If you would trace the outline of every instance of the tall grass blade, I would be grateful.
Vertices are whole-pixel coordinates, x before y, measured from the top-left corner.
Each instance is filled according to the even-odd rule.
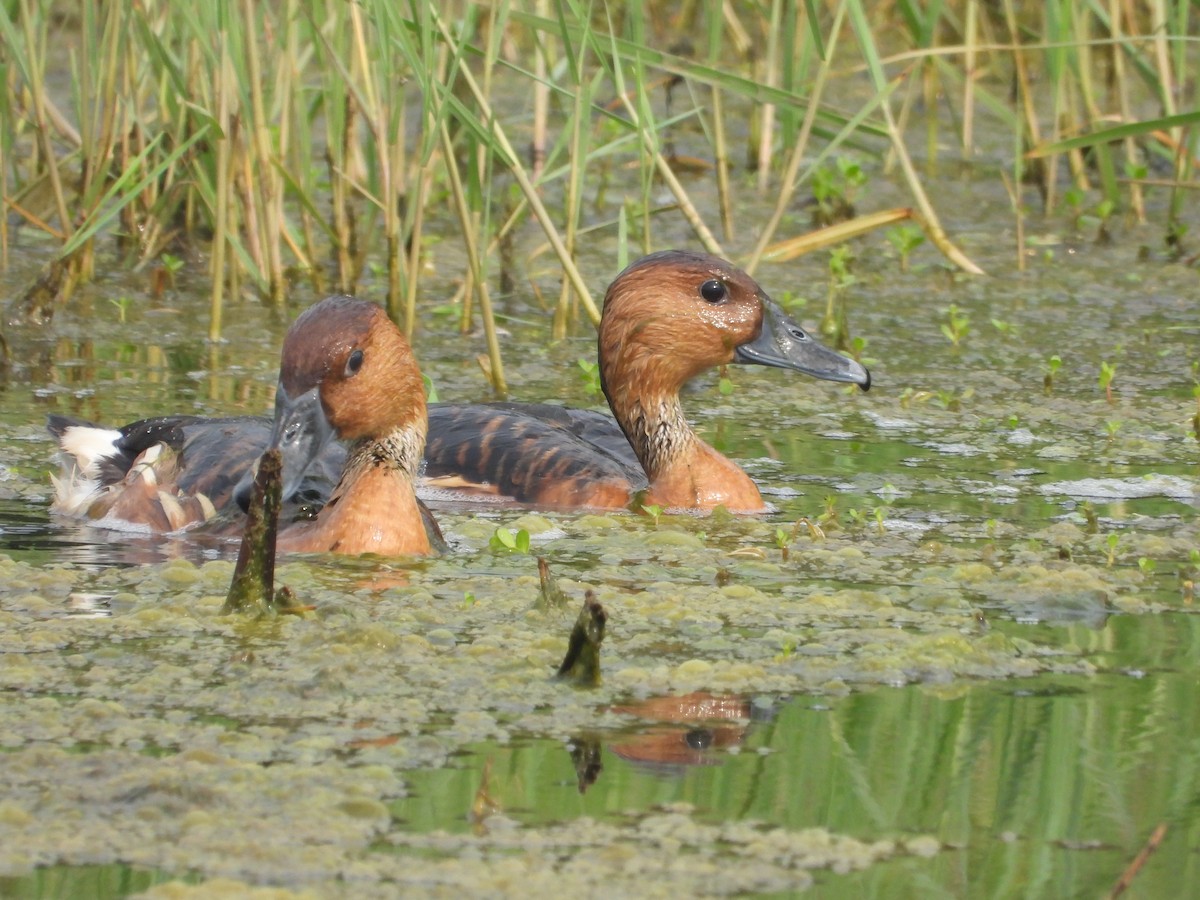
[[[902,136],[896,126],[888,101],[885,97],[880,104],[886,127],[910,191],[914,198],[930,239],[950,261],[970,274],[984,274],[982,270],[953,244],[946,235],[913,166]],[[847,0],[850,19],[866,61],[877,94],[882,95],[887,92],[888,86],[877,50],[860,0]]]

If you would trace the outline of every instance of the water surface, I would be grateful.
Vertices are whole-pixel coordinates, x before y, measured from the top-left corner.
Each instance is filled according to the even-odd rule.
[[[227,310],[227,340],[206,346],[202,267],[166,298],[151,298],[140,276],[113,273],[89,287],[43,331],[8,330],[13,357],[0,408],[0,737],[6,760],[0,818],[0,871],[6,896],[125,896],[166,880],[227,878],[331,895],[386,896],[399,889],[482,895],[576,891],[789,892],[811,885],[816,896],[1094,896],[1108,891],[1159,825],[1167,831],[1127,896],[1169,896],[1198,878],[1197,624],[1190,585],[1200,574],[1195,415],[1200,363],[1195,271],[1137,252],[1152,230],[1129,227],[1108,247],[1046,232],[1024,275],[1015,272],[1005,201],[977,182],[945,179],[938,199],[953,231],[991,277],[960,278],[922,250],[903,274],[881,235],[858,245],[858,283],[847,290],[853,333],[865,338],[875,385],[868,395],[770,370],[732,368],[733,394],[720,393],[715,375],[698,378],[684,401],[703,436],[752,472],[777,510],[766,518],[545,514],[493,508],[441,512],[453,552],[422,562],[317,559],[286,562],[279,574],[315,612],[262,626],[219,617],[233,548],[186,537],[163,541],[57,520],[48,513],[52,451],[42,423],[50,411],[113,424],[163,412],[269,413],[283,323],[250,298]],[[575,362],[595,352],[589,330],[554,344],[537,303],[522,295],[499,299],[509,317],[505,354],[514,398],[595,405]],[[611,615],[601,688],[580,692],[550,680],[584,589],[592,588]],[[442,399],[486,399],[473,358],[483,339],[457,337],[449,317],[424,320],[415,346]],[[821,259],[764,267],[759,280],[810,326],[821,317],[827,280]],[[569,610],[539,611],[534,559],[488,548],[496,527],[526,528],[572,600]],[[971,325],[957,348],[941,332],[952,302]],[[1118,366],[1110,400],[1098,382],[1101,361]],[[33,271],[34,259],[2,275],[7,292]],[[1044,375],[1052,355],[1063,360],[1047,394]],[[552,297],[554,272],[530,270]],[[607,273],[601,241],[588,270]],[[317,299],[296,285],[296,308]]]

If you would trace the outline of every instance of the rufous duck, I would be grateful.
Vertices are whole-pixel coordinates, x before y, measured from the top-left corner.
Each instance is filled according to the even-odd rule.
[[[611,284],[605,298],[598,340],[601,385],[616,421],[597,413],[543,405],[497,404],[432,406],[425,474],[432,484],[493,491],[521,503],[557,508],[621,508],[638,501],[672,509],[707,511],[721,505],[736,512],[759,512],[767,508],[756,485],[740,467],[700,439],[684,417],[679,394],[686,382],[707,369],[734,362],[792,369],[825,380],[870,386],[870,374],[862,365],[821,345],[787,316],[749,275],[730,263],[710,255],[676,250],[651,254],[629,265]]]
[[[281,551],[395,555],[428,554],[441,536],[413,490],[428,427],[422,377],[406,339],[378,305],[346,296],[333,296],[310,307],[294,323],[284,339],[274,421],[249,417],[215,419],[181,416],[144,420],[115,431],[53,415],[48,423],[66,458],[63,477],[55,479],[55,509],[62,513],[86,516],[97,524],[171,532],[213,518],[217,512],[231,510],[239,484],[248,489],[253,463],[267,446],[279,446],[283,455],[283,496],[324,502],[317,516],[281,525],[277,545]],[[342,473],[330,492],[330,471],[337,464]],[[346,451],[334,439],[348,443]]]

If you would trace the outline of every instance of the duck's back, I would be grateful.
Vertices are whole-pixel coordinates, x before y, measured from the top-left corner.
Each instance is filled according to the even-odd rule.
[[[568,508],[587,507],[610,508],[626,506],[636,492],[646,487],[646,476],[623,433],[612,417],[599,411],[571,409],[547,404],[492,403],[488,404],[432,404],[429,409],[429,431],[425,453],[427,482],[434,487],[473,488],[493,492],[525,504]]]
[[[269,443],[272,426],[271,419],[250,416],[219,418],[179,415],[143,419],[116,429],[107,429],[89,422],[60,415],[50,415],[46,425],[75,470],[60,484],[55,506],[64,511],[100,518],[116,503],[129,521],[147,523],[159,530],[169,530],[158,524],[159,513],[148,508],[162,503],[162,493],[173,499],[204,498],[216,514],[236,511],[235,492]],[[345,450],[334,444],[311,468],[299,490],[290,500],[299,504],[324,502],[335,484],[345,458]],[[144,478],[130,477],[140,469]],[[141,483],[147,483],[153,490],[144,490]]]

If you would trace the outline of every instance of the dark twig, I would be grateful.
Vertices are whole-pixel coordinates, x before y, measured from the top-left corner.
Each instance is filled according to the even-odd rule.
[[[271,449],[264,453],[260,461],[235,571],[222,613],[227,614],[238,612],[262,616],[283,612],[295,612],[298,608],[290,591],[285,588],[276,593],[274,589],[274,573],[278,519],[282,501],[281,456],[279,449]]]

